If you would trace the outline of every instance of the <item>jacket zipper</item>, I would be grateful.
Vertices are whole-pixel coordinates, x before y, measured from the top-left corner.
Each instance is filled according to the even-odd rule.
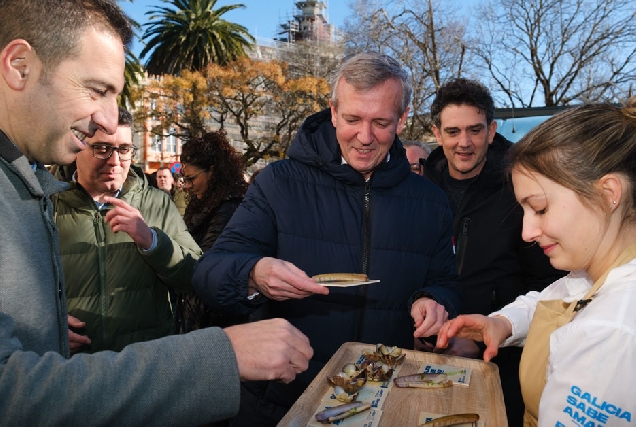
[[[462,270],[465,257],[467,243],[468,239],[471,220],[470,218],[463,218],[462,221],[460,234],[457,242],[456,257],[457,268],[458,272],[458,276],[461,275]]]
[[[108,336],[109,332],[108,323],[108,303],[109,295],[107,295],[105,264],[105,225],[101,211],[97,210],[95,212],[94,221],[95,233],[97,238],[96,240],[98,247],[98,266],[99,270],[100,292],[101,318],[103,329],[103,343],[109,343]]]
[[[368,275],[370,258],[370,231],[371,227],[370,210],[370,200],[371,196],[370,185],[370,179],[365,182],[364,193],[363,231],[362,265],[362,273]],[[356,317],[356,341],[361,341],[362,327],[364,321],[366,294],[366,285],[359,286],[359,295],[363,305],[358,309]]]

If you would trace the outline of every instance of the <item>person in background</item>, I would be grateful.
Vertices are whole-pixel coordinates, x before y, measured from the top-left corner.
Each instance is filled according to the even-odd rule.
[[[406,155],[410,165],[411,171],[419,175],[424,175],[424,167],[425,161],[431,152],[430,146],[428,144],[418,141],[406,140],[401,142],[406,150]]]
[[[244,168],[242,158],[230,144],[223,130],[205,133],[201,138],[193,138],[183,145],[181,154],[182,174],[185,184],[191,195],[191,199],[186,210],[184,219],[190,233],[204,252],[210,249],[238,207],[246,191],[247,184],[243,179]],[[225,326],[248,321],[247,316],[233,316],[216,313],[202,302],[200,298],[192,294],[180,294],[177,302],[178,324],[178,332],[183,333],[211,326]]]
[[[74,176],[63,176],[64,167],[58,170],[58,177],[71,182],[71,189],[52,195],[55,212],[55,221],[59,232],[61,257],[65,276],[68,311],[74,318],[71,323],[81,321],[83,333],[69,332],[71,353],[78,351],[91,352],[106,350],[120,351],[129,344],[158,338],[173,333],[173,315],[168,299],[169,289],[184,293],[192,292],[190,281],[194,264],[201,253],[168,194],[148,185],[140,168],[131,165],[135,149],[132,140],[132,115],[120,106],[117,131],[111,136],[98,129],[92,137],[84,139],[89,149],[79,152],[75,161],[76,171]]]
[[[276,425],[323,366],[344,342],[355,341],[412,348],[414,337],[435,334],[444,321],[458,312],[460,296],[451,244],[451,211],[443,192],[432,183],[411,173],[398,134],[403,129],[409,110],[411,89],[406,71],[391,57],[375,53],[361,53],[345,61],[332,80],[331,108],[306,118],[289,150],[289,158],[266,166],[248,188],[245,198],[211,249],[206,252],[195,267],[193,285],[197,294],[215,310],[240,315],[254,314],[254,319],[284,317],[308,336],[316,353],[307,372],[288,385],[274,382],[244,383],[240,414],[230,421],[233,426],[255,426]],[[323,273],[361,273],[381,282],[358,287],[328,288],[316,283],[310,276]]]
[[[526,409],[524,426],[631,425],[636,413],[633,385],[636,381],[636,369],[632,357],[636,351],[636,316],[633,309],[636,301],[636,98],[632,98],[624,107],[606,104],[584,105],[567,110],[549,119],[531,131],[511,148],[510,169],[516,197],[523,209],[523,239],[541,248],[554,267],[571,272],[541,291],[531,291],[490,315],[463,315],[445,324],[439,335],[438,346],[445,347],[448,337],[458,336],[483,341],[487,346],[483,356],[487,362],[506,346],[523,346],[520,370],[521,386]]]
[[[162,166],[156,170],[156,175],[157,189],[161,190],[170,195],[172,199],[174,192],[173,187],[175,182],[171,171],[167,166]]]
[[[447,195],[454,215],[453,233],[459,278],[463,296],[461,313],[488,314],[531,290],[541,290],[566,273],[553,269],[539,246],[524,242],[521,235],[523,211],[516,201],[510,184],[506,178],[504,157],[512,144],[497,132],[497,123],[494,119],[494,102],[487,88],[477,81],[458,78],[449,81],[440,87],[431,106],[432,129],[439,146],[428,158],[424,169],[425,175],[442,188]],[[518,373],[521,350],[514,346],[501,351],[493,361],[498,365],[510,426],[521,426],[524,411]],[[480,357],[481,350],[474,341],[456,339],[449,353],[469,357]]]
[[[185,182],[181,174],[175,174],[174,179],[175,183],[173,187],[173,200],[181,216],[183,217],[188,204],[190,198],[189,198],[187,190],[185,187]]]
[[[85,140],[100,130],[109,136],[117,131],[117,97],[124,85],[124,46],[131,42],[133,34],[128,18],[114,2],[107,0],[1,0],[0,9],[0,213],[0,339],[0,419],[5,426],[70,426],[155,425],[190,426],[230,417],[238,411],[240,380],[279,380],[289,382],[306,369],[313,352],[306,337],[282,318],[225,328],[213,328],[127,346],[123,351],[70,356],[65,286],[50,196],[69,187],[53,178],[43,164],[69,164],[87,146]]]

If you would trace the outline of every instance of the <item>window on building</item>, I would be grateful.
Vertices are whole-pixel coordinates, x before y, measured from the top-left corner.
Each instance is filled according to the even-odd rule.
[[[176,154],[177,150],[177,143],[176,130],[172,128],[172,129],[169,130],[169,134],[166,138],[165,152],[169,153]]]
[[[157,152],[161,152],[162,146],[162,137],[158,135],[154,135],[152,139],[151,148],[150,146],[150,151]]]

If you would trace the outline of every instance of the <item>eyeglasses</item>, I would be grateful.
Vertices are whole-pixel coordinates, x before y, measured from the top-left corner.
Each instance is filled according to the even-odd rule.
[[[200,171],[191,176],[187,176],[182,174],[181,177],[183,178],[184,184],[189,185],[193,185],[193,183],[196,177],[200,174],[206,170],[200,170]]]
[[[111,145],[105,144],[87,144],[92,149],[93,157],[101,160],[105,160],[109,159],[112,155],[114,151],[118,151],[119,159],[122,160],[131,160],[136,150],[136,147],[127,145],[116,147]]]

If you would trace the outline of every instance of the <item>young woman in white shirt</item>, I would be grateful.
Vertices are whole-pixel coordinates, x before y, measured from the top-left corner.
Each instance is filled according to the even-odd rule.
[[[464,315],[446,322],[438,336],[437,347],[446,347],[450,337],[457,336],[483,341],[486,345],[484,360],[488,361],[496,355],[499,347],[514,345],[524,347],[520,368],[520,378],[526,411],[524,421],[525,426],[629,426],[636,422],[636,298],[636,96],[623,107],[608,104],[579,106],[556,115],[527,134],[511,151],[510,170],[516,197],[524,210],[523,237],[528,243],[540,245],[554,267],[572,272],[542,291],[528,293],[490,316]]]

